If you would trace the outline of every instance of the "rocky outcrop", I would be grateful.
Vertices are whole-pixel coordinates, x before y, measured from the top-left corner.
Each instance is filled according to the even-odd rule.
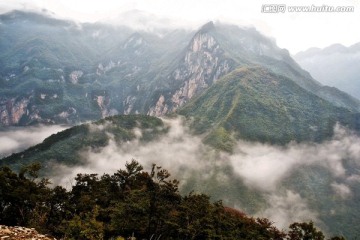
[[[104,74],[120,64],[120,62],[116,63],[118,64],[114,63],[111,59],[110,62],[106,65],[101,64],[103,63],[99,63],[96,71],[96,74],[100,76],[100,75]]]
[[[96,107],[100,110],[102,118],[103,117],[109,116],[110,108],[109,110],[110,100],[110,96],[109,91],[105,90],[98,90],[92,92],[92,100]]]
[[[151,116],[160,116],[164,115],[168,112],[169,108],[165,101],[165,97],[162,95],[161,95],[158,100],[155,106],[151,108],[150,109],[148,114]]]
[[[3,127],[18,125],[27,125],[33,123],[44,123],[48,124],[57,123],[71,123],[73,120],[78,119],[78,115],[77,111],[74,107],[70,107],[58,112],[56,110],[52,116],[46,116],[41,110],[44,103],[39,103],[40,101],[47,102],[56,101],[59,97],[55,94],[51,95],[42,93],[37,96],[30,95],[21,97],[0,98],[0,126]]]
[[[181,29],[149,32],[120,27],[116,28],[99,24],[82,26],[80,32],[77,24],[68,22],[60,24],[51,24],[54,19],[42,16],[37,16],[46,27],[39,27],[37,21],[33,22],[33,16],[26,14],[22,16],[13,15],[10,22],[7,17],[0,19],[0,24],[4,29],[4,45],[0,60],[1,64],[0,81],[0,127],[15,125],[26,125],[38,123],[76,123],[116,114],[134,114],[139,113],[160,116],[177,110],[210,87],[219,79],[241,65],[251,66],[258,65],[271,69],[274,73],[288,77],[305,89],[337,105],[359,111],[360,102],[330,88],[323,88],[295,63],[286,50],[278,48],[274,41],[262,35],[254,29],[210,22],[195,32]],[[13,24],[18,25],[18,31],[13,31]],[[34,31],[38,37],[33,39]]]
[[[76,115],[77,113],[76,109],[72,107],[70,107],[65,111],[63,111],[58,114],[57,117],[65,119],[69,119],[68,118]]]
[[[101,111],[102,117],[106,117],[108,114],[108,108],[107,110],[108,101],[106,97],[107,96],[97,96],[96,103],[97,101],[97,104]]]
[[[179,65],[170,75],[169,77],[175,86],[177,86],[171,96],[166,98],[163,94],[159,97],[156,103],[147,113],[151,115],[160,116],[169,112],[174,111],[183,105],[189,100],[206,89],[223,76],[233,70],[235,64],[233,60],[226,57],[225,52],[211,32],[214,28],[213,23],[208,23],[195,35],[189,44]]]
[[[131,113],[134,107],[134,105],[136,101],[137,98],[134,96],[127,96],[127,98],[123,101],[124,109],[124,114],[126,114],[126,115]]]
[[[18,226],[12,227],[1,225],[0,226],[0,239],[3,240],[22,240],[26,239],[31,240],[56,240],[56,238],[55,238],[40,234],[33,228],[29,228],[21,227]]]
[[[83,71],[78,70],[76,71],[72,71],[69,75],[69,79],[72,84],[77,84],[79,80],[83,75],[84,74]]]
[[[9,99],[4,99],[0,101],[0,121],[3,126],[6,126],[15,125],[19,124],[20,120],[24,115],[29,113],[27,109],[29,102],[29,98],[21,98],[19,99],[15,98],[11,98]]]

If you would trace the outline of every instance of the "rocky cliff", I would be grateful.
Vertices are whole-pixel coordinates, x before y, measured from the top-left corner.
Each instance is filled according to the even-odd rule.
[[[18,98],[3,98],[0,102],[0,120],[2,124],[2,125],[6,126],[15,125],[19,124],[20,121],[23,116],[29,114],[28,107],[28,106],[30,99],[25,97],[22,97]]]
[[[275,42],[253,29],[210,22],[196,31],[173,30],[160,34],[134,30],[123,27],[112,27],[95,24],[84,25],[80,28],[75,23],[51,19],[45,16],[16,12],[0,15],[0,75],[0,127],[15,125],[29,125],[35,123],[78,123],[84,121],[97,119],[116,114],[146,114],[156,116],[161,116],[175,111],[210,87],[221,78],[240,66],[263,66],[275,73],[288,77],[302,87],[336,105],[356,111],[360,110],[360,102],[337,90],[322,87],[294,62],[286,50],[278,48]]]
[[[182,106],[192,98],[202,92],[223,76],[230,72],[234,68],[235,64],[234,60],[228,58],[219,43],[211,33],[212,31],[216,31],[214,24],[211,22],[202,27],[194,36],[188,45],[180,60],[178,65],[167,78],[176,86],[170,94],[160,95],[155,105],[149,109],[148,114],[151,115],[160,116],[170,112],[172,112]]]

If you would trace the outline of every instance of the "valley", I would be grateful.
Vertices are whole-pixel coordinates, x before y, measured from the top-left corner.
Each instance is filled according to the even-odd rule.
[[[80,173],[96,174],[113,173],[134,159],[148,170],[155,164],[169,170],[180,182],[179,189],[182,196],[195,192],[208,194],[212,201],[222,200],[224,205],[250,215],[269,218],[280,229],[285,229],[294,221],[313,221],[327,236],[342,235],[351,240],[360,235],[360,227],[353,223],[359,222],[360,208],[356,205],[360,199],[360,158],[360,101],[346,93],[318,82],[294,60],[286,49],[279,48],[273,40],[263,35],[254,28],[237,26],[218,22],[208,22],[196,30],[170,29],[160,33],[134,30],[129,27],[100,24],[80,24],[70,21],[55,19],[36,13],[15,11],[0,15],[0,129],[4,132],[11,127],[53,126],[57,124],[66,124],[67,128],[56,131],[42,142],[2,158],[0,164],[18,172],[28,164],[41,163],[40,175],[49,178],[54,186],[73,187],[73,179]]]

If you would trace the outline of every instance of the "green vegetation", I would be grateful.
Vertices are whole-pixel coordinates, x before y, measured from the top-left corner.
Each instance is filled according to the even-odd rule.
[[[47,138],[41,143],[30,148],[22,152],[13,154],[1,160],[0,165],[11,165],[12,168],[19,169],[23,166],[35,162],[39,162],[45,166],[50,167],[52,163],[60,163],[70,165],[77,165],[80,161],[79,151],[89,148],[97,149],[106,146],[112,137],[117,144],[132,140],[136,137],[134,130],[136,128],[140,129],[142,134],[139,138],[143,142],[154,140],[160,135],[167,132],[167,128],[159,118],[140,115],[124,115],[122,116],[114,116],[108,117],[93,123],[84,124],[72,127],[56,134],[54,134]]]
[[[126,170],[119,170],[111,175],[105,174],[100,177],[96,174],[78,174],[71,189],[67,190],[59,186],[50,189],[48,179],[38,179],[39,164],[32,164],[21,169],[17,174],[7,167],[0,167],[0,224],[33,227],[40,231],[63,239],[102,240],[134,236],[138,239],[238,239],[256,239],[297,240],[306,239],[321,240],[325,239],[324,234],[313,226],[313,223],[294,223],[290,225],[290,231],[286,233],[278,229],[267,219],[249,217],[235,209],[224,207],[221,202],[212,203],[207,195],[191,193],[185,196],[181,196],[178,191],[178,181],[169,179],[171,173],[154,164],[150,172],[143,171],[143,167],[133,160],[126,164]],[[333,239],[345,239],[339,237]]]
[[[136,32],[126,27],[117,27],[99,24],[84,24],[80,26],[72,22],[53,19],[38,14],[15,11],[0,15],[0,107],[6,107],[6,102],[10,100],[17,102],[21,99],[26,99],[29,103],[26,108],[28,112],[21,121],[11,125],[27,125],[46,122],[63,123],[77,123],[90,120],[96,120],[108,115],[113,115],[119,113],[147,113],[150,107],[156,103],[157,99],[153,99],[153,94],[159,87],[167,89],[169,84],[166,78],[177,66],[178,62],[176,58],[191,38],[189,34],[182,31],[170,33],[165,38],[160,38],[154,34]],[[100,92],[106,92],[106,102],[102,106],[92,97]],[[57,98],[53,99],[47,94],[57,92]],[[67,115],[61,114],[68,112],[75,109]]]
[[[230,152],[236,140],[241,138],[247,140],[265,142],[273,144],[285,144],[291,141],[312,141],[319,142],[332,137],[334,124],[338,122],[350,128],[358,128],[356,115],[346,109],[337,107],[305,90],[286,77],[275,74],[265,68],[257,67],[240,67],[217,82],[202,94],[191,101],[177,112],[188,118],[195,133],[200,134],[207,134],[204,141],[218,149]]]
[[[275,43],[255,30],[210,23],[197,32],[173,31],[160,38],[154,34],[134,31],[125,27],[116,28],[97,24],[77,24],[30,13],[13,12],[0,16],[0,107],[5,112],[15,108],[23,100],[26,106],[25,113],[18,124],[27,125],[39,122],[54,123],[77,123],[119,113],[148,113],[150,108],[155,106],[162,94],[170,110],[177,103],[171,102],[175,93],[181,92],[179,99],[188,101],[187,105],[178,112],[189,119],[194,132],[202,135],[204,142],[218,150],[231,153],[238,139],[283,145],[293,141],[302,142],[311,141],[320,142],[332,137],[334,124],[338,122],[352,129],[360,130],[360,114],[354,115],[359,109],[360,102],[335,89],[321,86],[296,64],[285,50],[278,48]],[[30,201],[40,201],[38,193],[46,196],[46,183],[35,182],[40,189],[36,189],[30,184],[26,185],[34,194],[29,194],[19,182],[19,193],[29,195],[28,203],[18,215],[25,224],[34,226],[48,214],[65,220],[64,229],[51,230],[50,225],[59,226],[62,221],[49,223],[45,230],[59,236],[70,236],[77,239],[99,238],[120,235],[129,237],[136,228],[136,237],[147,237],[154,224],[147,211],[150,200],[138,201],[147,197],[149,193],[140,189],[128,194],[126,200],[114,203],[111,208],[97,203],[90,194],[77,201],[89,203],[90,208],[86,210],[77,210],[81,203],[71,210],[55,202],[50,213],[44,208],[47,204],[37,205]],[[0,165],[8,165],[19,172],[18,178],[24,178],[20,170],[29,163],[40,162],[44,167],[41,173],[53,171],[52,164],[81,165],[79,154],[82,150],[96,151],[107,145],[111,139],[119,145],[136,137],[145,142],[154,140],[168,130],[160,119],[142,116],[113,116],[95,123],[77,126],[49,137],[42,143],[0,161]],[[341,199],[333,194],[331,184],[338,179],[326,170],[312,167],[297,169],[281,187],[296,191],[309,202],[309,206],[320,214],[320,218],[330,230],[338,231],[344,230],[348,236],[359,236],[359,229],[352,223],[359,219],[358,203],[360,186],[357,182],[352,185],[353,199]],[[199,179],[200,172],[193,171],[183,186],[187,193],[194,189],[206,190],[213,198],[226,197],[225,201],[235,203],[234,199],[249,212],[256,212],[267,204],[266,197],[254,189],[249,188],[232,169],[214,168],[207,181]],[[157,227],[164,226],[168,229],[183,229],[168,234],[177,234],[177,238],[202,238],[222,227],[220,223],[214,228],[215,221],[206,216],[219,209],[209,203],[206,196],[191,194],[180,201],[190,201],[179,209],[192,208],[194,204],[213,207],[202,216],[200,212],[190,212],[204,220],[204,226],[194,219],[192,225],[184,226],[186,217],[177,215],[161,220]],[[196,34],[204,34],[216,45],[202,44],[206,51],[191,52],[192,40]],[[207,83],[198,90],[192,99],[187,99],[185,88],[190,85],[194,89],[193,83],[189,84],[194,79]],[[358,163],[346,166],[346,177],[357,176]],[[60,188],[48,190],[57,197],[72,194]],[[225,173],[230,180],[226,183],[219,181],[218,174]],[[103,177],[87,176],[92,182],[103,182]],[[216,69],[207,69],[211,64],[211,59],[218,63]],[[158,217],[165,217],[164,212],[171,209],[167,204]],[[26,214],[33,214],[34,220],[24,220]],[[130,214],[135,216],[133,221],[123,222]],[[294,225],[294,232],[301,234],[297,229],[308,227]],[[218,78],[227,71],[233,71],[224,78]],[[101,200],[101,195],[85,188]],[[136,136],[137,128],[142,132],[141,137]],[[233,226],[239,223],[235,221],[227,224]],[[217,157],[204,156],[206,160]],[[224,233],[221,237],[232,239]],[[79,183],[89,181],[80,178]],[[8,173],[15,179],[16,175]]]
[[[147,114],[156,104],[161,94],[165,97],[165,103],[169,112],[178,105],[173,100],[173,95],[183,92],[181,99],[188,101],[186,91],[180,90],[195,77],[204,80],[205,86],[197,80],[195,88],[196,94],[200,93],[226,73],[230,72],[238,66],[262,66],[275,73],[286,77],[297,85],[337,106],[341,106],[355,112],[360,110],[360,102],[336,89],[321,86],[306,72],[299,67],[285,50],[278,48],[274,42],[253,29],[246,29],[235,26],[209,23],[196,32],[177,30],[164,34],[161,38],[154,34],[146,32],[137,32],[126,27],[117,27],[98,24],[76,24],[72,22],[53,19],[39,14],[14,11],[0,16],[0,108],[11,112],[9,102],[17,103],[22,99],[26,99],[25,113],[20,122],[16,121],[9,125],[27,125],[40,123],[77,123],[89,120],[96,120],[108,115],[134,113]],[[213,41],[215,45],[202,52],[192,52],[190,47],[198,34],[202,34]],[[106,92],[103,103],[93,96],[100,92]],[[231,142],[221,147],[227,149]],[[255,140],[259,136],[252,136]]]

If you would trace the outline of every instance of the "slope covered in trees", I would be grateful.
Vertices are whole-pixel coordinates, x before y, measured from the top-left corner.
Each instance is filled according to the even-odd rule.
[[[16,173],[6,167],[0,167],[0,224],[33,227],[42,232],[64,239],[110,239],[134,236],[139,239],[320,239],[325,239],[324,234],[315,228],[312,222],[308,223],[295,223],[291,224],[287,233],[274,227],[270,220],[250,217],[236,210],[224,207],[221,202],[211,202],[209,196],[192,192],[185,196],[181,196],[178,191],[178,181],[169,179],[170,175],[168,171],[154,164],[150,172],[146,172],[140,164],[133,160],[126,164],[126,170],[119,170],[112,175],[106,174],[99,176],[95,174],[78,174],[71,189],[67,190],[60,186],[50,188],[48,179],[39,179],[37,174],[40,168],[38,164],[29,165]],[[338,236],[331,239],[343,239]]]
[[[52,135],[47,138],[41,143],[31,147],[21,152],[13,154],[1,160],[0,165],[7,165],[14,169],[19,169],[25,164],[30,164],[35,162],[39,162],[49,171],[56,171],[50,167],[54,162],[72,165],[77,165],[80,161],[79,151],[85,148],[93,148],[97,149],[105,146],[109,143],[110,139],[119,144],[132,140],[136,138],[144,142],[154,140],[162,134],[166,133],[168,130],[161,119],[155,117],[140,115],[117,115],[105,118],[92,123],[86,123],[72,127],[61,132]],[[141,132],[140,136],[136,136],[135,129],[137,129]]]
[[[298,86],[335,106],[342,107],[354,112],[360,112],[360,101],[336,89],[323,86],[312,78],[309,74],[298,66],[287,51],[278,47],[274,41],[252,28],[209,22],[195,31],[190,31],[179,28],[166,31],[162,33],[141,31],[122,26],[114,26],[103,24],[78,24],[74,22],[55,19],[45,15],[18,11],[0,14],[0,127],[5,129],[10,126],[24,126],[40,123],[75,123],[102,118],[116,114],[145,114],[160,116],[173,112],[206,90],[223,77],[239,67],[250,67],[261,66],[274,74],[284,76]]]
[[[303,142],[311,141],[320,142],[330,138],[333,134],[334,125],[338,123],[351,129],[359,130],[359,115],[352,112],[348,109],[337,107],[325,100],[305,90],[285,76],[276,74],[263,67],[240,67],[225,76],[184,106],[177,112],[191,120],[191,126],[197,134],[206,134],[205,142],[214,147],[221,150],[231,152],[238,139],[284,145],[292,141]]]

